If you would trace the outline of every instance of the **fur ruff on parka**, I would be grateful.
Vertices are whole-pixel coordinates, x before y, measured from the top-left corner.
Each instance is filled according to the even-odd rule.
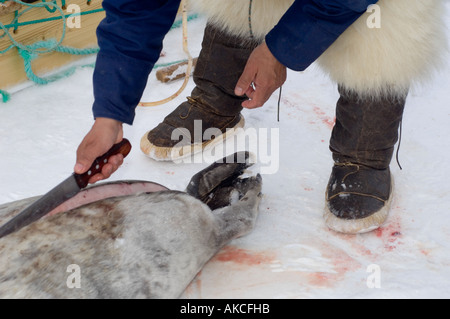
[[[413,85],[427,79],[442,63],[443,52],[447,50],[446,43],[444,18],[445,14],[444,0],[381,0],[372,9],[365,13],[342,34],[317,60],[318,65],[338,84],[361,95],[368,96],[377,96],[388,93],[402,95]],[[237,0],[216,1],[204,0],[189,0],[192,8],[206,15],[215,26],[233,34],[245,38],[250,36],[249,17],[249,1]],[[276,24],[293,2],[292,0],[256,0],[252,2],[251,19],[251,28],[255,38],[262,39]],[[370,25],[377,18],[379,25]]]

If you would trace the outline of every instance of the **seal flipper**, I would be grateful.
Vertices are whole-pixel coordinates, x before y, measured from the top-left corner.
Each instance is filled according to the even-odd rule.
[[[258,209],[260,201],[262,197],[261,191],[262,187],[262,180],[261,175],[257,174],[257,176],[237,180],[235,184],[235,190],[239,191],[240,199],[229,204],[228,206],[217,209],[212,212],[219,222],[220,224],[220,233],[217,238],[219,245],[228,243],[232,239],[246,235],[253,229],[258,215]]]
[[[187,193],[205,203],[213,210],[222,207],[230,205],[230,199],[235,191],[239,192],[238,187],[239,177],[246,169],[254,163],[250,163],[250,153],[246,151],[244,152],[237,152],[222,159],[212,164],[199,172],[192,177],[186,189]]]

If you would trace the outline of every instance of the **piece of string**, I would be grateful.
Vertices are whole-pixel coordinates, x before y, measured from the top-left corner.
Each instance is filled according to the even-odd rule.
[[[252,0],[250,0],[249,3],[249,7],[248,18],[249,28],[250,38],[253,39],[254,37],[252,27],[252,18],[251,20],[252,14]]]
[[[400,169],[401,170],[402,170],[402,166],[400,165],[399,158],[399,152],[401,143],[402,133],[402,120],[400,121],[399,130],[399,138],[397,147],[396,156],[396,160],[398,165]]]
[[[46,8],[50,12],[54,12],[58,9],[60,16],[57,18],[62,20],[63,29],[62,34],[59,41],[55,42],[52,47],[42,50],[38,50],[34,52],[41,53],[46,53],[51,51],[61,44],[65,36],[66,32],[66,16],[62,10],[62,8],[58,6],[56,2],[42,2],[34,4],[30,4],[23,2],[19,0],[13,0],[17,3],[28,7],[19,13],[16,10],[15,17],[10,25],[6,25],[0,24],[0,28],[5,32],[0,37],[1,38],[5,36],[9,37],[12,43],[9,47],[4,50],[0,51],[0,55],[16,47],[26,51],[32,51],[31,46],[21,44],[14,39],[8,30],[9,28],[14,27],[14,30],[17,30],[18,24],[18,19],[24,14],[34,8],[38,8],[42,7]],[[54,7],[51,10],[49,6]],[[38,21],[32,23],[38,23]]]
[[[252,26],[252,4],[253,0],[250,0],[249,3],[248,19],[249,29],[250,38],[253,39],[254,37]],[[280,119],[280,106],[281,102],[282,86],[280,86],[279,90],[279,94],[277,108],[277,120],[279,123]]]
[[[188,40],[187,27],[188,18],[187,15],[187,11],[186,0],[181,0],[182,16],[182,23],[183,29],[182,27],[183,37],[183,49],[186,54],[188,58],[188,63],[187,70],[185,74],[185,78],[183,83],[180,89],[171,96],[165,99],[159,101],[151,102],[141,102],[137,105],[142,107],[157,106],[166,103],[174,99],[180,95],[187,85],[190,77],[193,64],[193,59],[188,49],[188,45],[187,38]]]
[[[280,110],[281,100],[282,90],[282,86],[280,86],[279,90],[279,94],[277,108],[277,120],[279,123],[280,119]]]
[[[99,47],[94,48],[80,49],[61,45],[66,33],[66,18],[78,15],[82,15],[96,13],[104,9],[97,9],[75,14],[65,15],[63,11],[66,5],[65,0],[61,0],[61,7],[57,5],[57,1],[55,0],[48,2],[44,1],[37,3],[28,3],[18,0],[11,0],[17,3],[28,7],[23,10],[14,12],[14,18],[11,23],[5,25],[0,22],[0,29],[4,30],[0,38],[7,36],[12,43],[8,48],[0,51],[1,55],[12,49],[17,47],[19,55],[24,61],[25,72],[29,80],[39,84],[47,84],[55,81],[59,79],[73,74],[78,67],[73,67],[58,74],[47,77],[39,77],[33,72],[31,64],[33,60],[37,58],[39,54],[47,53],[56,51],[73,55],[86,55],[98,53]],[[41,23],[61,19],[63,24],[63,30],[62,35],[59,40],[51,39],[47,41],[40,41],[30,45],[24,45],[16,41],[11,35],[8,29],[13,28],[14,32],[21,26],[25,25]],[[19,22],[19,18],[30,9],[44,7],[48,12],[54,12],[59,11],[60,15],[51,18]],[[10,95],[7,91],[0,90],[1,102],[6,102],[10,100]],[[161,67],[167,66],[181,62],[180,61],[163,64],[155,64],[154,69]],[[171,29],[180,27],[185,21],[177,21],[172,25]],[[198,17],[197,13],[184,18],[189,21]],[[83,66],[95,67],[95,63]],[[0,0],[2,4],[5,0]]]

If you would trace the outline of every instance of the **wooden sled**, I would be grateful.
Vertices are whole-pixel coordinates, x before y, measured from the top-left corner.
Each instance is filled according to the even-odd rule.
[[[0,0],[0,21],[7,30],[7,35],[4,29],[0,29],[0,53],[0,68],[1,72],[0,83],[0,89],[7,89],[29,80],[25,71],[24,62],[14,41],[22,45],[33,45],[37,43],[45,43],[51,41],[58,42],[62,39],[60,45],[76,49],[97,48],[96,28],[105,15],[101,5],[101,0],[56,0],[43,2],[42,0],[26,0],[23,5],[13,1]],[[50,50],[50,52],[38,53],[32,62],[32,71],[39,77],[86,56],[82,55],[57,52]],[[66,17],[66,27],[64,33],[62,14]]]

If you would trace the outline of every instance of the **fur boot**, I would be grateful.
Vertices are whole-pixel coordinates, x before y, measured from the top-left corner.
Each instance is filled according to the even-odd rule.
[[[393,193],[393,185],[389,165],[398,135],[398,128],[401,121],[407,93],[414,85],[427,79],[441,64],[446,45],[444,31],[444,9],[442,0],[380,0],[373,9],[366,13],[344,32],[319,58],[318,63],[338,85],[340,94],[336,110],[336,122],[330,142],[330,147],[335,161],[327,188],[324,217],[327,225],[334,230],[346,233],[361,233],[376,229],[384,223],[388,216],[389,206]],[[379,26],[372,28],[368,22],[375,10],[379,13]]]
[[[247,98],[234,95],[234,88],[243,71],[249,55],[258,44],[257,42],[230,35],[208,24],[205,30],[202,47],[193,76],[196,86],[191,93],[190,97],[165,118],[158,126],[145,134],[141,140],[141,150],[150,157],[157,160],[178,160],[201,151],[206,147],[211,147],[233,134],[236,128],[244,127],[244,119],[240,113],[242,109],[241,103]]]
[[[402,119],[406,96],[400,97],[396,95],[362,99],[356,93],[339,88],[341,96],[337,103],[336,112],[336,123],[333,130],[330,142],[330,148],[333,154],[334,164],[327,188],[326,197],[325,221],[328,227],[336,231],[347,233],[362,233],[378,228],[387,218],[393,191],[393,185],[389,166],[398,137],[398,129]]]

